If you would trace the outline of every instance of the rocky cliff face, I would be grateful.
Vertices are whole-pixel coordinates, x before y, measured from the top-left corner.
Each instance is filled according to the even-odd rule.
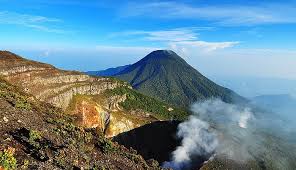
[[[95,95],[100,94],[104,91],[108,89],[113,89],[119,86],[121,86],[121,84],[116,83],[108,82],[108,80],[103,81],[105,82],[96,82],[97,84],[93,83],[95,84],[90,83],[90,84],[79,85],[74,83],[74,86],[72,86],[69,88],[62,91],[58,91],[55,96],[49,96],[46,100],[50,103],[58,107],[65,109],[67,108],[71,101],[73,96],[78,94],[87,95]],[[43,97],[39,98],[42,99],[42,98]]]
[[[80,95],[74,95],[69,106],[66,111],[67,112],[74,115],[77,119],[77,124],[89,128],[97,128],[98,131],[104,132],[106,137],[112,137],[123,132],[125,132],[141,126],[145,124],[150,123],[156,120],[151,118],[149,113],[142,110],[133,110],[129,111],[124,109],[120,106],[120,103],[125,101],[127,98],[126,94],[122,95],[116,95],[107,97],[103,94],[97,95]]]
[[[120,170],[124,169],[133,170],[161,170],[158,163],[152,160],[146,161],[132,149],[128,149],[104,137],[101,133],[97,133],[94,129],[86,129],[75,125],[73,121],[73,117],[63,113],[63,111],[43,102],[38,102],[38,100],[31,100],[32,97],[0,78],[0,170],[36,169],[49,170],[80,169],[105,169]],[[87,118],[85,123],[90,123],[90,126],[95,125],[88,121],[92,120]],[[88,103],[82,103],[84,108],[88,109]]]
[[[17,55],[7,51],[0,51],[0,75],[9,82],[19,87],[26,92],[34,95],[37,99],[51,104],[62,109],[68,113],[77,116],[77,124],[89,128],[97,128],[103,131],[108,132],[108,136],[112,136],[124,131],[130,130],[141,125],[130,120],[132,119],[128,117],[130,113],[123,112],[118,103],[125,101],[126,96],[112,96],[107,98],[101,94],[108,90],[123,86],[131,88],[127,83],[121,82],[108,78],[93,77],[74,71],[66,71],[58,69],[50,65],[25,59]],[[96,102],[85,97],[77,102],[73,102],[75,97],[80,95],[89,96],[96,96],[102,98],[101,102]],[[114,129],[109,131],[108,128]]]

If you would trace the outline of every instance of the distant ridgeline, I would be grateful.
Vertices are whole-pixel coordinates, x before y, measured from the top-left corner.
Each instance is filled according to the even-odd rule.
[[[126,68],[130,66],[131,65],[124,65],[126,66],[121,66],[113,68],[109,68],[105,70],[99,71],[90,71],[86,72],[86,74],[96,76],[112,76],[117,74],[122,71]]]

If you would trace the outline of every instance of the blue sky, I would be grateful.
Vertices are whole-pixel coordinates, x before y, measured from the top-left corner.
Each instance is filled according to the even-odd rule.
[[[75,70],[96,70],[133,63],[155,49],[171,49],[178,53],[188,62],[204,74],[214,77],[240,76],[296,79],[296,1],[255,0],[243,1],[218,0],[220,1],[200,0],[165,1],[142,0],[132,1],[123,0],[119,1],[105,0],[44,0],[0,0],[0,49],[7,49],[31,59],[50,63],[60,68]]]

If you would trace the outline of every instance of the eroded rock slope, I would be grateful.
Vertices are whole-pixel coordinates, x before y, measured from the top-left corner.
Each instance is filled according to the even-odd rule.
[[[33,95],[36,99],[53,105],[60,108],[67,113],[76,117],[77,117],[76,122],[77,124],[87,128],[96,128],[106,133],[106,136],[111,137],[119,133],[133,129],[157,119],[155,117],[145,116],[150,113],[142,110],[126,110],[120,107],[120,103],[124,102],[127,98],[125,94],[117,95],[106,95],[107,91],[113,90],[119,88],[131,88],[127,83],[110,78],[96,77],[89,76],[79,72],[73,71],[66,71],[55,68],[51,65],[34,61],[28,60],[8,51],[0,51],[0,73],[1,77],[12,84],[17,86],[26,92]],[[130,114],[135,112],[140,114]]]

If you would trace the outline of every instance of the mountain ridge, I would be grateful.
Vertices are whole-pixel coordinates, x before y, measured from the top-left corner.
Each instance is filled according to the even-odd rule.
[[[182,58],[174,52],[170,50],[157,50],[152,52],[137,62],[126,68],[113,77],[129,82],[133,87],[143,93],[143,94],[151,96],[174,105],[186,107],[195,102],[212,98],[220,98],[224,101],[229,103],[232,102],[240,102],[246,100],[231,90],[218,85],[207,78],[191,66]]]

